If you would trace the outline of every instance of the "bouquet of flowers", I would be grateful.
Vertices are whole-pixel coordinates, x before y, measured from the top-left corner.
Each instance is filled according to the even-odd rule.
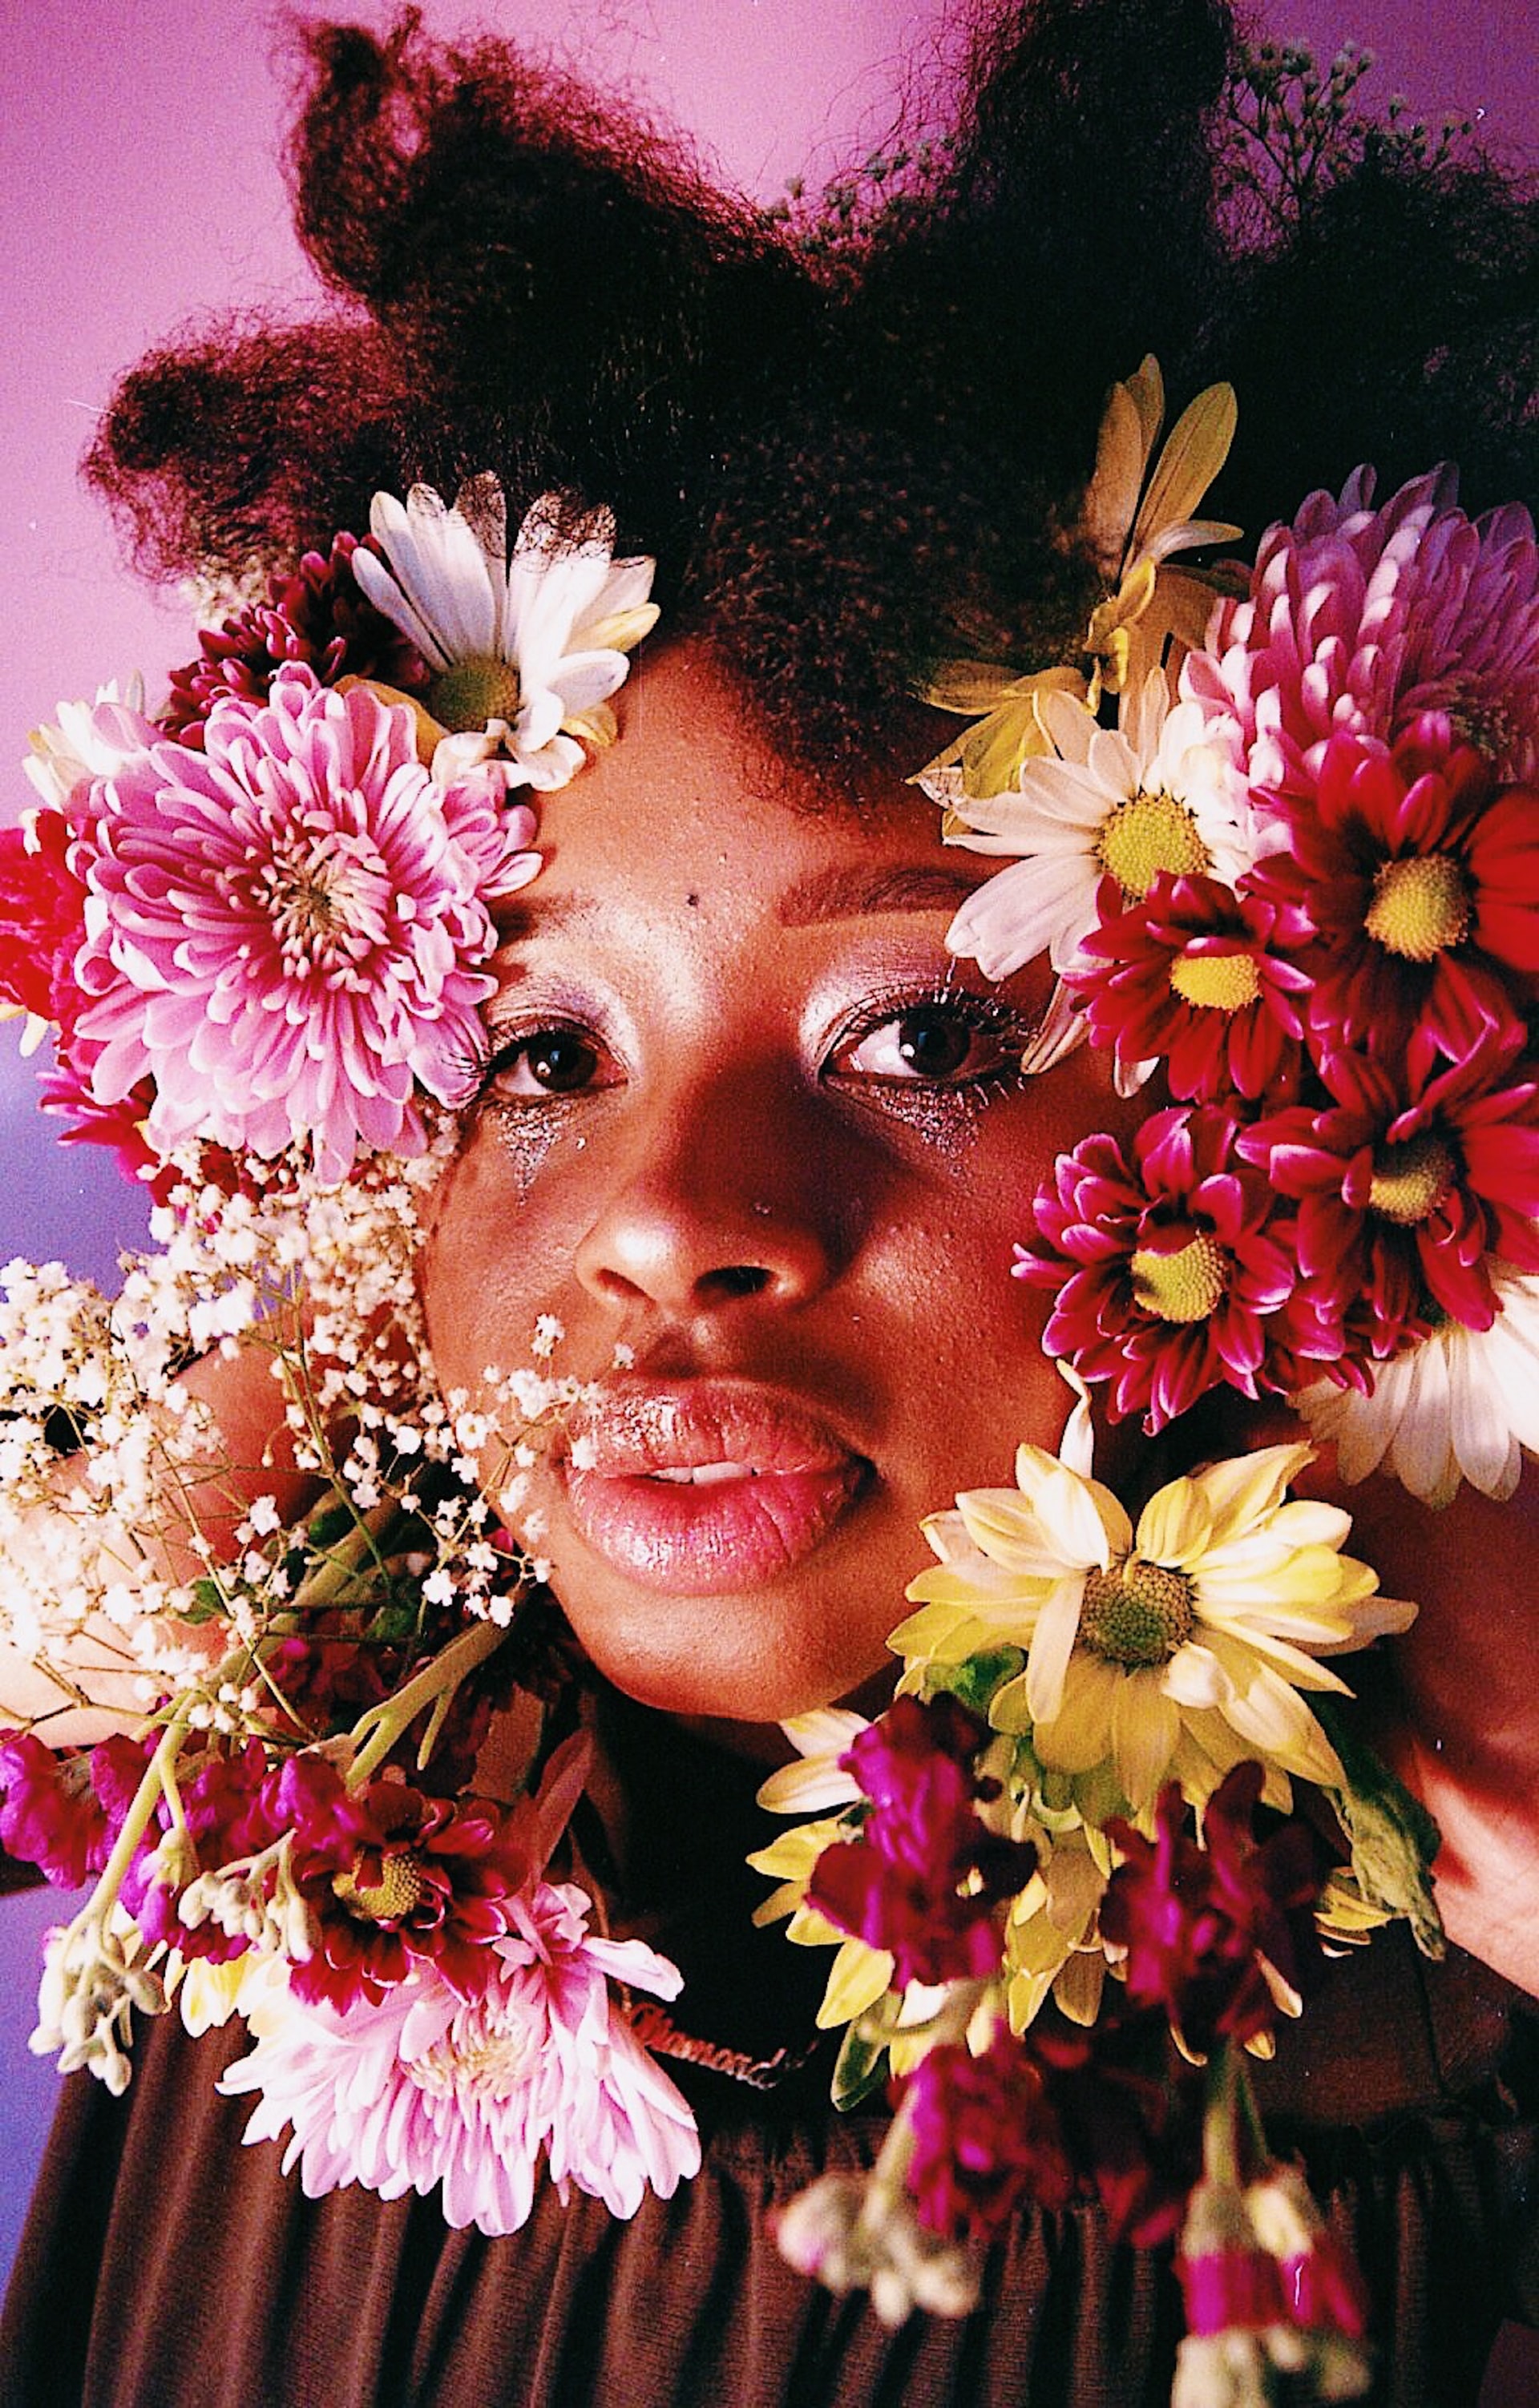
[[[1400,1914],[1436,1950],[1427,1820],[1350,1732],[1334,1660],[1411,1619],[1350,1554],[1345,1512],[1290,1491],[1313,1454],[1302,1440],[1187,1469],[1130,1511],[1093,1473],[1089,1397],[1158,1430],[1215,1387],[1295,1401],[1351,1479],[1382,1463],[1432,1501],[1465,1479],[1506,1496],[1538,1434],[1539,1090],[1527,1033],[1538,962],[1539,563],[1522,513],[1469,522],[1439,471],[1374,509],[1367,472],[1266,536],[1251,575],[1170,566],[1239,532],[1195,515],[1233,432],[1227,387],[1199,396],[1156,457],[1164,397],[1150,361],[1111,397],[1082,528],[1105,574],[1079,659],[1043,668],[945,661],[924,691],[971,724],[920,775],[951,842],[1012,858],[960,911],[950,941],[998,978],[1045,951],[1058,982],[1028,1070],[1088,1039],[1151,1104],[1130,1149],[1093,1135],[1060,1158],[1016,1250],[1076,1398],[1058,1454],[1023,1445],[1013,1487],[962,1494],[926,1527],[936,1563],[912,1585],[895,1702],[871,1724],[831,1707],[788,1727],[798,1756],[764,1797],[804,1821],[760,1853],[794,1941],[836,1947],[825,2004],[844,2102],[890,2082],[898,2112],[871,2177],[818,2185],[784,2215],[782,2246],[836,2287],[868,2284],[883,2315],[971,2304],[980,2242],[1020,2202],[1094,2191],[1135,2240],[1175,2234],[1188,2313],[1179,2398],[1259,2398],[1279,2371],[1343,2399],[1367,2380],[1360,2293],[1294,2171],[1269,2157],[1243,2068],[1302,2006],[1321,1953]],[[506,2233],[527,2216],[539,2163],[626,2215],[698,2165],[693,2118],[627,2019],[626,1988],[673,1995],[677,1971],[639,1942],[609,1939],[583,1887],[552,1872],[585,1776],[581,1741],[542,1742],[543,1711],[571,1676],[524,1489],[539,1450],[583,1407],[544,1321],[488,1406],[438,1392],[412,1279],[421,1212],[475,1079],[496,905],[539,872],[533,804],[616,733],[609,702],[652,619],[650,562],[612,560],[612,526],[537,503],[510,546],[500,489],[481,477],[450,508],[421,487],[209,629],[158,720],[113,688],[36,739],[36,810],[0,844],[0,992],[54,1035],[44,1104],[151,1183],[155,1241],[112,1303],[54,1265],[5,1271],[0,1444],[0,1842],[92,1898],[48,1950],[37,2044],[122,2086],[133,2011],[249,2023],[254,2046],[226,2078],[314,2194],[357,2180],[388,2196],[440,2186],[449,2220]],[[488,1799],[476,1764],[496,1706],[525,1736],[513,1801]],[[275,1382],[256,1434],[210,1400],[229,1362]]]
[[[584,1398],[548,1368],[561,1332],[549,1319],[531,1331],[531,1357],[477,1402],[438,1393],[413,1280],[421,1206],[453,1146],[452,1111],[475,1086],[496,904],[539,872],[527,792],[561,785],[614,730],[608,702],[652,619],[650,561],[613,562],[611,525],[560,529],[554,497],[530,511],[509,554],[500,489],[481,479],[450,512],[427,491],[377,505],[372,550],[342,540],[207,636],[158,723],[111,689],[41,735],[30,767],[43,798],[0,866],[0,985],[55,1037],[43,1098],[77,1136],[111,1142],[155,1193],[154,1252],[130,1263],[115,1303],[52,1266],[9,1265],[3,1277],[0,1702],[22,1726],[0,1742],[0,1841],[67,1885],[96,1876],[86,1906],[50,1941],[35,2044],[123,2087],[131,2015],[179,2007],[193,2030],[242,2014],[257,2043],[227,2085],[261,2094],[248,2139],[285,2129],[309,2192],[361,2179],[387,2197],[441,2186],[449,2220],[503,2233],[525,2220],[539,2164],[629,2215],[649,2186],[667,2193],[699,2162],[692,2114],[630,2028],[623,1991],[675,1992],[677,1971],[640,1942],[609,1939],[584,1889],[550,1870],[584,1779],[583,1742],[565,1741],[509,1804],[477,1795],[476,1766],[494,1710],[517,1690],[532,1767],[542,1710],[564,1678],[530,1515],[511,1539],[538,1451]],[[223,1359],[277,1383],[252,1438],[204,1392]]]
[[[1023,1444],[1013,1488],[965,1493],[926,1526],[938,1564],[912,1584],[896,1704],[872,1726],[831,1711],[789,1727],[803,1761],[767,1783],[767,1806],[814,1815],[757,1856],[795,1942],[837,1944],[822,2019],[845,2030],[835,2087],[849,2099],[890,2081],[899,2113],[870,2183],[830,2177],[795,2202],[782,2245],[837,2288],[865,2283],[884,2315],[974,2302],[980,2243],[1028,2196],[1051,2206],[1089,2191],[1136,2241],[1174,2233],[1187,2315],[1177,2405],[1268,2399],[1285,2376],[1330,2400],[1368,2386],[1362,2288],[1295,2170],[1271,2157],[1244,2069],[1302,2009],[1322,1956],[1399,1915],[1438,1954],[1429,1818],[1352,1733],[1333,1660],[1413,1618],[1345,1548],[1346,1513],[1288,1491],[1315,1452],[1301,1441],[1197,1468],[1129,1512],[1092,1474],[1089,1391],[1156,1433],[1215,1387],[1291,1401],[1351,1482],[1382,1466],[1434,1505],[1467,1481],[1504,1498],[1539,1438],[1539,1068],[1531,1044],[1539,924],[1539,555],[1526,512],[1467,519],[1447,469],[1418,478],[1376,509],[1367,470],[1267,534],[1247,580],[1216,595],[1171,557],[1238,533],[1193,515],[1229,450],[1235,404],[1222,385],[1198,396],[1155,458],[1164,398],[1154,361],[1112,394],[1083,519],[1106,569],[1079,662],[1035,669],[953,660],[931,675],[927,697],[973,723],[920,774],[952,843],[1013,858],[961,908],[950,944],[1000,978],[1045,951],[1058,981],[1028,1071],[1085,1040],[1111,1050],[1120,1092],[1151,1100],[1129,1151],[1099,1133],[1058,1158],[1016,1251],[1017,1274],[1054,1298],[1044,1338],[1080,1398],[1057,1457]]]

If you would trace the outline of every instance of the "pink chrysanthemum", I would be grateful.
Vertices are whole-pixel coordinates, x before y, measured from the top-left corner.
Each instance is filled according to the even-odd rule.
[[[1248,879],[1237,893],[1207,877],[1161,875],[1143,900],[1125,911],[1113,910],[1081,947],[1096,967],[1069,970],[1065,980],[1083,999],[1091,1042],[1112,1045],[1125,1081],[1145,1063],[1161,1057],[1169,1088],[1179,1098],[1211,1101],[1232,1090],[1258,1099],[1290,1075],[1299,1063],[1309,976],[1293,959],[1312,933],[1304,913],[1292,904],[1250,894]]]
[[[1529,514],[1514,507],[1472,523],[1455,504],[1456,480],[1450,468],[1434,471],[1405,485],[1378,510],[1372,509],[1373,472],[1359,468],[1336,500],[1326,493],[1312,494],[1291,524],[1273,525],[1260,545],[1247,599],[1222,605],[1208,647],[1183,666],[1182,693],[1203,708],[1211,738],[1228,753],[1239,789],[1307,796],[1328,738],[1342,731],[1392,740],[1426,708],[1447,710],[1459,733],[1479,746],[1505,780],[1529,780],[1539,767],[1539,556]]]
[[[345,676],[371,677],[403,692],[417,692],[427,682],[427,666],[409,640],[362,594],[351,566],[358,539],[345,532],[335,537],[328,555],[307,552],[295,570],[275,573],[263,600],[243,605],[199,636],[199,658],[172,673],[163,724],[180,742],[201,750],[203,728],[215,703],[233,694],[261,703],[280,666],[296,661],[308,665],[323,684],[333,685]]]
[[[609,1993],[611,1979],[670,1999],[681,1986],[676,1969],[639,1942],[607,1942],[589,1933],[590,1902],[580,1888],[538,1882],[517,1899],[517,1930],[488,1947],[489,1978],[474,2001],[463,2000],[431,1966],[376,2003],[307,2007],[291,1997],[253,2016],[258,2044],[223,2076],[223,2091],[258,2095],[244,2138],[249,2144],[291,2131],[282,2170],[298,2164],[305,2194],[315,2198],[355,2181],[388,2200],[441,2186],[447,2222],[495,2235],[516,2231],[529,2216],[540,2152],[563,2200],[573,2186],[602,2200],[615,2216],[633,2215],[648,2186],[665,2198],[699,2168],[699,2143],[689,2107],[640,2042]]]
[[[149,1075],[156,1083],[148,1136],[161,1153],[194,1135],[267,1156],[311,1142],[322,1177],[345,1177],[361,1144],[410,1154],[424,1141],[413,1084],[451,1103],[464,1096],[480,1043],[477,1007],[493,983],[482,969],[496,942],[488,905],[535,874],[532,814],[504,809],[484,774],[440,788],[417,761],[413,715],[359,686],[341,695],[297,665],[280,671],[265,706],[232,697],[213,707],[201,752],[161,743],[91,789],[71,862],[91,891],[76,974],[91,997],[78,1034],[100,1048],[89,1073],[95,1101],[110,1107]]]
[[[1110,1410],[1116,1419],[1143,1410],[1151,1433],[1190,1407],[1208,1388],[1225,1383],[1246,1394],[1287,1392],[1294,1354],[1329,1357],[1339,1350],[1339,1330],[1315,1318],[1313,1296],[1296,1289],[1297,1272],[1288,1226],[1268,1183],[1237,1156],[1235,1123],[1217,1106],[1157,1111],[1137,1131],[1130,1169],[1114,1139],[1098,1133],[1059,1159],[1034,1202],[1035,1241],[1016,1248],[1015,1275],[1057,1293],[1043,1340],[1048,1353],[1070,1360],[1084,1380],[1110,1382]]]
[[[1461,1064],[1441,1065],[1428,1047],[1392,1067],[1346,1052],[1325,1055],[1319,1073],[1332,1099],[1325,1109],[1294,1106],[1260,1121],[1240,1137],[1240,1150],[1283,1196],[1297,1198],[1296,1253],[1303,1275],[1325,1283],[1344,1301],[1368,1299],[1375,1325],[1374,1354],[1391,1354],[1431,1297],[1443,1311],[1474,1329],[1489,1329],[1496,1313],[1489,1258],[1496,1254],[1519,1271],[1539,1268],[1539,1068],[1517,1058],[1519,1039],[1487,1034]]]
[[[1253,881],[1260,893],[1305,911],[1320,940],[1308,961],[1316,981],[1308,1015],[1315,1035],[1331,1045],[1365,1043],[1385,1060],[1403,1055],[1418,1027],[1426,1028],[1448,1059],[1460,1059],[1486,1025],[1509,1032],[1519,1025],[1503,972],[1517,972],[1519,991],[1539,968],[1539,795],[1519,786],[1498,792],[1489,764],[1471,745],[1455,744],[1446,717],[1428,712],[1387,753],[1377,741],[1340,735],[1326,745],[1312,805],[1289,808],[1289,851],[1264,863]]]

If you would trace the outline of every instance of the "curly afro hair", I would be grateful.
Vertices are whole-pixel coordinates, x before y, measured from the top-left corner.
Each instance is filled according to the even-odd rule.
[[[227,325],[149,358],[125,379],[87,464],[154,575],[238,576],[366,525],[371,493],[496,468],[516,510],[551,487],[615,508],[623,547],[656,553],[662,598],[698,624],[783,751],[813,764],[851,767],[881,736],[936,652],[1052,658],[1082,622],[1092,573],[1071,538],[1106,387],[1153,350],[1176,398],[1220,375],[1239,387],[1242,435],[1215,506],[1249,531],[1369,457],[1391,481],[1456,453],[1473,509],[1522,493],[1532,473],[1533,303],[1539,248],[1524,196],[1481,162],[1419,158],[1371,144],[1268,244],[1242,243],[1223,206],[1223,101],[1234,70],[1234,28],[1222,0],[1038,0],[992,11],[976,37],[957,120],[923,190],[871,209],[848,239],[825,239],[712,190],[683,147],[626,106],[528,63],[501,41],[436,48],[408,10],[386,37],[324,24],[301,36],[305,88],[290,159],[297,226],[333,305],[311,323]]]

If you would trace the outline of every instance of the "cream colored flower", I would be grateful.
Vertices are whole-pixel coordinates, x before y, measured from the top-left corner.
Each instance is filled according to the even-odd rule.
[[[851,1834],[840,1814],[824,1813],[815,1820],[797,1826],[748,1857],[750,1866],[781,1885],[754,1911],[755,1925],[763,1926],[787,1916],[786,1937],[798,1945],[835,1947],[836,1952],[816,2019],[820,2028],[837,2028],[872,2007],[889,1990],[895,1968],[892,1956],[841,1931],[807,1903],[807,1888],[822,1850]],[[852,1805],[862,1798],[860,1784],[839,1761],[860,1732],[869,1727],[868,1719],[844,1708],[817,1708],[781,1726],[799,1754],[798,1761],[772,1773],[758,1791],[758,1802],[772,1813],[792,1813]]]
[[[1034,1822],[1020,1836],[1029,1836],[1038,1851],[1038,1870],[1011,1906],[1005,1930],[1008,2012],[1012,2028],[1019,2034],[1035,2017],[1050,1997],[1070,2021],[1087,2026],[1094,2022],[1100,2004],[1107,1962],[1099,1933],[1099,1911],[1115,1857],[1104,1835],[1072,1816],[1055,1831]]]
[[[163,736],[143,715],[144,689],[142,678],[136,674],[120,686],[116,679],[98,688],[94,702],[60,703],[57,724],[45,724],[32,731],[23,769],[45,805],[61,810],[77,786],[87,780],[112,776],[127,760],[138,758]]]
[[[508,554],[505,499],[496,477],[484,473],[463,487],[452,509],[427,485],[412,486],[405,505],[387,494],[376,494],[369,523],[386,562],[361,546],[352,557],[353,574],[367,598],[409,638],[436,674],[424,697],[427,711],[449,734],[434,756],[434,773],[443,780],[494,758],[509,784],[549,790],[565,785],[583,763],[583,741],[602,746],[613,740],[616,726],[608,700],[628,675],[626,654],[654,626],[658,613],[649,598],[655,564],[646,557],[613,561],[614,521],[608,512],[592,514],[587,533],[573,544],[561,536],[559,497],[543,495],[528,510]]]
[[[1235,394],[1230,384],[1215,384],[1197,396],[1178,420],[1151,471],[1150,465],[1164,415],[1164,389],[1158,364],[1150,354],[1133,378],[1114,385],[1100,428],[1096,466],[1082,509],[1081,530],[1097,552],[1111,589],[1092,615],[1086,644],[1095,663],[1087,698],[1093,710],[1102,690],[1115,694],[1160,663],[1168,636],[1192,651],[1201,645],[1215,593],[1212,583],[1188,572],[1171,571],[1164,564],[1180,552],[1234,540],[1243,531],[1234,525],[1192,515],[1226,461],[1236,424]]]
[[[1082,509],[1077,535],[1096,557],[1107,585],[1086,627],[1082,666],[1061,661],[1028,672],[985,661],[960,659],[942,662],[919,691],[929,705],[978,722],[928,763],[914,781],[949,808],[955,797],[982,800],[1014,788],[1025,762],[1053,750],[1045,711],[1054,695],[1083,701],[1093,715],[1103,693],[1116,695],[1162,665],[1169,638],[1190,651],[1201,645],[1216,591],[1209,578],[1166,566],[1177,552],[1235,539],[1239,527],[1192,515],[1227,457],[1237,420],[1233,389],[1223,383],[1206,389],[1184,412],[1150,471],[1166,404],[1158,365],[1148,355],[1133,378],[1114,385],[1101,423],[1096,466]]]
[[[1345,1691],[1346,1685],[1320,1660],[1408,1626],[1415,1607],[1377,1597],[1372,1570],[1341,1552],[1351,1523],[1341,1510],[1285,1494],[1313,1452],[1302,1444],[1265,1449],[1172,1482],[1155,1495],[1134,1526],[1111,1491],[1034,1446],[1016,1455],[1016,1488],[969,1492],[925,1527],[940,1562],[909,1588],[919,1608],[891,1641],[906,1657],[950,1663],[1008,1643],[1026,1653],[1026,1667],[994,1695],[990,1717],[998,1728],[1026,1736],[1045,1769],[1086,1775],[1109,1760],[1133,1811],[1144,1813],[1170,1777],[1202,1800],[1236,1761],[1255,1756],[1269,1771],[1268,1797],[1286,1803],[1288,1774],[1336,1786],[1345,1779],[1333,1747],[1300,1691]]]

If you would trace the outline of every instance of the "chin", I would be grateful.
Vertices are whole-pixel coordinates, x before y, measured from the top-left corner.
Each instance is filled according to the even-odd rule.
[[[859,1654],[850,1647],[828,1648],[827,1617],[819,1612],[814,1630],[798,1632],[760,1600],[649,1599],[630,1612],[597,1612],[591,1598],[583,1611],[567,1610],[575,1633],[598,1672],[615,1688],[640,1705],[679,1717],[744,1725],[776,1724],[821,1706],[846,1701],[873,1712],[885,1701],[897,1667],[880,1640]]]

